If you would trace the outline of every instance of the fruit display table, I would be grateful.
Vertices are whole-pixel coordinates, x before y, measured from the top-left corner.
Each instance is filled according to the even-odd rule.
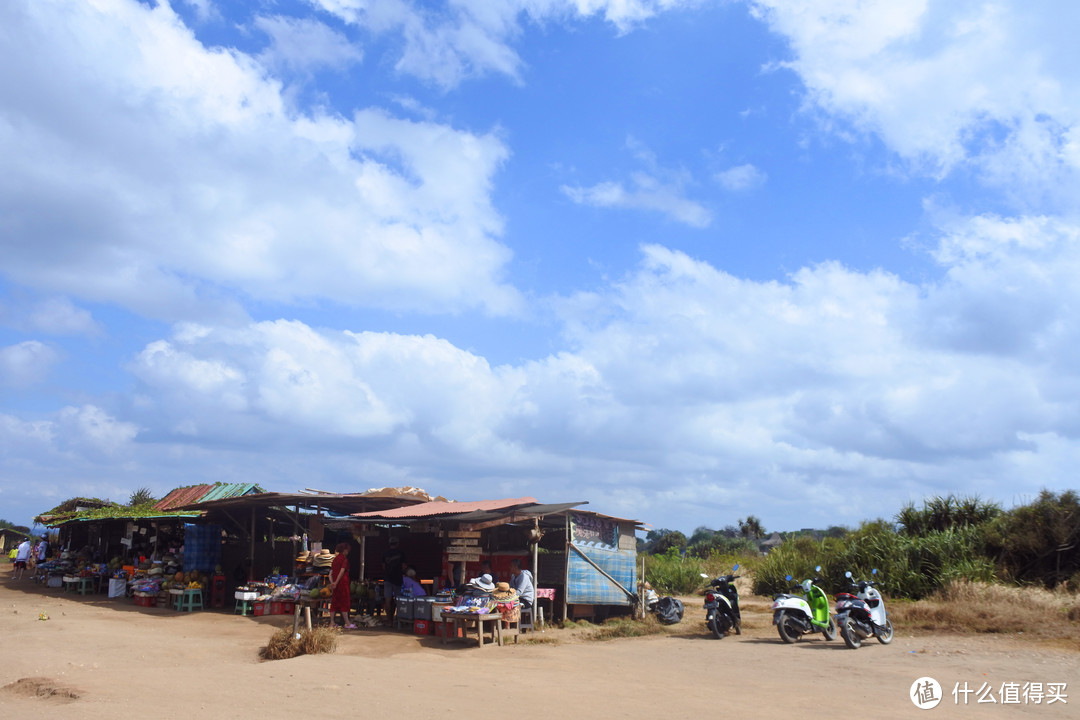
[[[446,644],[448,635],[452,634],[456,639],[459,626],[464,628],[464,638],[468,639],[471,628],[476,627],[476,637],[479,647],[483,648],[485,644],[485,635],[490,634],[490,643],[497,643],[499,647],[503,645],[502,631],[502,623],[503,615],[498,612],[485,613],[453,612],[442,610],[440,614],[443,622],[451,623],[453,628],[451,632],[443,632],[442,643]],[[489,625],[491,629],[484,629]]]

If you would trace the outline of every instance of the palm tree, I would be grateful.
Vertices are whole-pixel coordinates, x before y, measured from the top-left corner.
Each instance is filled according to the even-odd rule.
[[[156,502],[156,498],[154,498],[150,489],[146,487],[141,487],[132,493],[129,499],[129,506],[134,507],[155,502]]]

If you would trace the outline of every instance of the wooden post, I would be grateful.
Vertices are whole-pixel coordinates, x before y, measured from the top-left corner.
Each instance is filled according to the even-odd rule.
[[[562,608],[562,621],[565,622],[568,618],[569,578],[570,551],[571,537],[571,524],[568,510],[565,514],[564,571],[564,590]]]
[[[251,510],[251,525],[249,549],[250,551],[249,562],[248,581],[254,581],[255,543],[256,521],[256,513],[254,505]]]

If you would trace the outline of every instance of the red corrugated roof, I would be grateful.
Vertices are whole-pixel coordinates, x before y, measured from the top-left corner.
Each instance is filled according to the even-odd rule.
[[[155,504],[154,508],[158,510],[168,510],[197,502],[201,498],[209,491],[214,488],[214,485],[207,484],[193,486],[175,489]]]
[[[411,518],[463,513],[477,511],[496,511],[515,506],[537,504],[537,499],[530,497],[523,498],[458,502],[448,502],[436,501],[386,510],[352,514],[353,517],[361,517],[377,516],[382,518],[405,517]]]

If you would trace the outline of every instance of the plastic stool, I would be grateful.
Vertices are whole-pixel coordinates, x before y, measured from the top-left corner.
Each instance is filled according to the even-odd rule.
[[[204,608],[203,601],[203,594],[201,589],[185,589],[182,594],[176,596],[176,611],[186,611],[201,610]]]
[[[237,599],[234,611],[234,614],[241,614],[242,616],[246,616],[252,612],[252,601]]]
[[[523,633],[526,631],[534,631],[533,618],[534,608],[527,608],[523,606],[520,611],[519,631]]]

